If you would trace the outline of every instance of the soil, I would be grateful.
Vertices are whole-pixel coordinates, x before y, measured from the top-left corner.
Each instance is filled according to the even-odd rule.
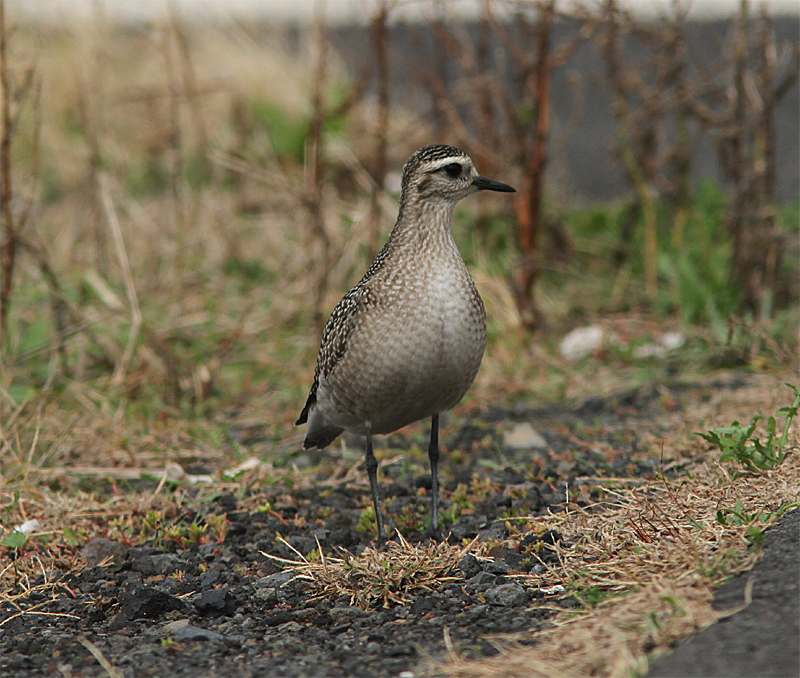
[[[180,547],[128,546],[98,538],[83,547],[84,569],[65,574],[49,573],[63,585],[54,599],[37,592],[16,603],[34,612],[23,614],[6,603],[0,610],[0,675],[8,678],[38,676],[160,676],[417,676],[429,660],[446,658],[446,634],[459,656],[477,658],[498,653],[491,636],[547,628],[553,608],[576,607],[581,603],[567,593],[551,593],[513,581],[513,573],[544,571],[556,556],[545,547],[562,537],[556,532],[513,534],[515,549],[496,547],[484,561],[467,555],[459,564],[454,578],[435,591],[409,596],[405,604],[361,610],[347,597],[314,599],[306,583],[285,572],[266,554],[293,559],[296,555],[276,538],[279,534],[300,553],[310,554],[320,542],[326,555],[341,547],[355,554],[374,542],[372,536],[357,529],[362,511],[370,502],[365,472],[358,482],[302,488],[266,487],[258,489],[258,504],[270,503],[270,511],[252,509],[256,503],[224,493],[212,503],[186,509],[187,524],[200,516],[226,514],[230,526],[223,542]],[[669,421],[716,390],[745,388],[749,377],[743,376],[717,383],[646,386],[607,398],[591,397],[576,405],[514,410],[495,409],[467,421],[451,417],[443,428],[443,516],[447,516],[458,483],[473,489],[473,510],[444,525],[452,543],[478,536],[484,541],[510,538],[507,515],[533,515],[562,510],[566,487],[584,504],[596,497],[594,483],[609,476],[650,476],[665,464],[654,441],[671,435]],[[429,502],[423,490],[430,487],[429,475],[412,476],[403,464],[387,465],[379,471],[384,512],[411,541],[422,539]],[[502,434],[520,422],[530,422],[547,443],[547,449],[512,449]],[[405,446],[411,456],[414,441],[401,436],[388,439],[393,451]],[[770,628],[776,638],[798,630]],[[538,558],[523,557],[539,541]],[[667,465],[674,470],[691,461],[678,459]],[[104,667],[95,654],[112,664]],[[364,444],[354,437],[347,445]]]

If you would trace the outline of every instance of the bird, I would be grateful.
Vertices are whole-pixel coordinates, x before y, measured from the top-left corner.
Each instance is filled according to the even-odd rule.
[[[486,346],[486,317],[483,303],[450,231],[454,207],[459,200],[479,191],[516,192],[511,186],[479,175],[467,153],[449,145],[428,145],[416,151],[403,167],[397,220],[388,239],[360,281],[337,303],[323,330],[313,384],[296,425],[307,424],[303,448],[324,448],[345,430],[366,437],[365,463],[370,485],[379,542],[387,541],[377,482],[377,463],[373,451],[373,435],[388,434],[415,421],[432,418],[428,453],[431,470],[432,516],[428,534],[439,539],[439,415],[455,406],[467,392],[478,371]]]

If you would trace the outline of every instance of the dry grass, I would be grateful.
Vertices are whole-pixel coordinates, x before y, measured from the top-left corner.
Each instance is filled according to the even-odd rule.
[[[386,548],[368,547],[357,557],[340,548],[341,557],[323,555],[321,547],[317,549],[314,561],[310,561],[285,541],[280,540],[297,555],[298,560],[288,560],[265,554],[289,571],[310,582],[314,596],[335,600],[344,596],[349,597],[351,604],[363,609],[379,606],[387,607],[408,603],[407,595],[418,595],[437,590],[449,583],[459,579],[456,568],[463,557],[469,553],[480,555],[487,549],[476,540],[461,546],[453,546],[444,542],[412,545],[398,532],[398,541],[387,542]]]
[[[461,661],[452,649],[449,663],[433,669],[434,673],[462,678],[517,676],[624,676],[646,672],[648,659],[665,651],[673,641],[689,637],[731,611],[716,612],[710,605],[715,589],[728,577],[752,566],[760,553],[749,546],[748,530],[761,531],[776,521],[782,509],[800,501],[800,458],[797,453],[798,428],[795,422],[790,439],[795,453],[779,468],[757,476],[730,474],[734,467],[710,461],[691,468],[676,479],[650,482],[634,488],[608,486],[606,502],[590,511],[575,508],[529,525],[537,530],[557,529],[571,546],[555,545],[561,564],[534,580],[537,586],[565,585],[594,606],[578,614],[564,613],[555,620],[556,627],[535,636],[536,647],[507,646],[501,656],[481,661]],[[737,506],[754,521],[739,525],[722,525],[716,514],[721,509]],[[761,393],[761,399],[772,400],[776,393]]]

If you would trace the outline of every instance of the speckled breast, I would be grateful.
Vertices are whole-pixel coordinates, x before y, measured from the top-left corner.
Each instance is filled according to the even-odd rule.
[[[486,324],[483,304],[461,258],[442,265],[414,271],[412,276],[396,273],[383,280],[380,301],[364,319],[359,331],[352,334],[345,359],[320,387],[330,399],[325,406],[325,418],[353,432],[363,432],[365,420],[371,423],[373,433],[387,433],[410,423],[448,409],[460,401],[472,383],[481,363],[486,341]]]

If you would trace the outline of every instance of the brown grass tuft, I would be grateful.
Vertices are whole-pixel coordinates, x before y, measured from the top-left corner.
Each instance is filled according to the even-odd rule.
[[[270,558],[278,562],[286,569],[309,581],[316,592],[316,597],[335,599],[349,595],[350,604],[365,609],[379,605],[386,607],[408,603],[406,596],[440,589],[446,584],[460,579],[454,573],[460,561],[465,555],[482,551],[476,539],[466,545],[454,546],[444,543],[410,544],[398,532],[399,542],[389,542],[384,552],[375,547],[367,547],[360,556],[355,556],[340,548],[341,557],[325,557],[320,547],[317,551],[319,562],[311,562],[285,541],[279,539],[298,556],[299,561],[283,559],[264,553]]]

